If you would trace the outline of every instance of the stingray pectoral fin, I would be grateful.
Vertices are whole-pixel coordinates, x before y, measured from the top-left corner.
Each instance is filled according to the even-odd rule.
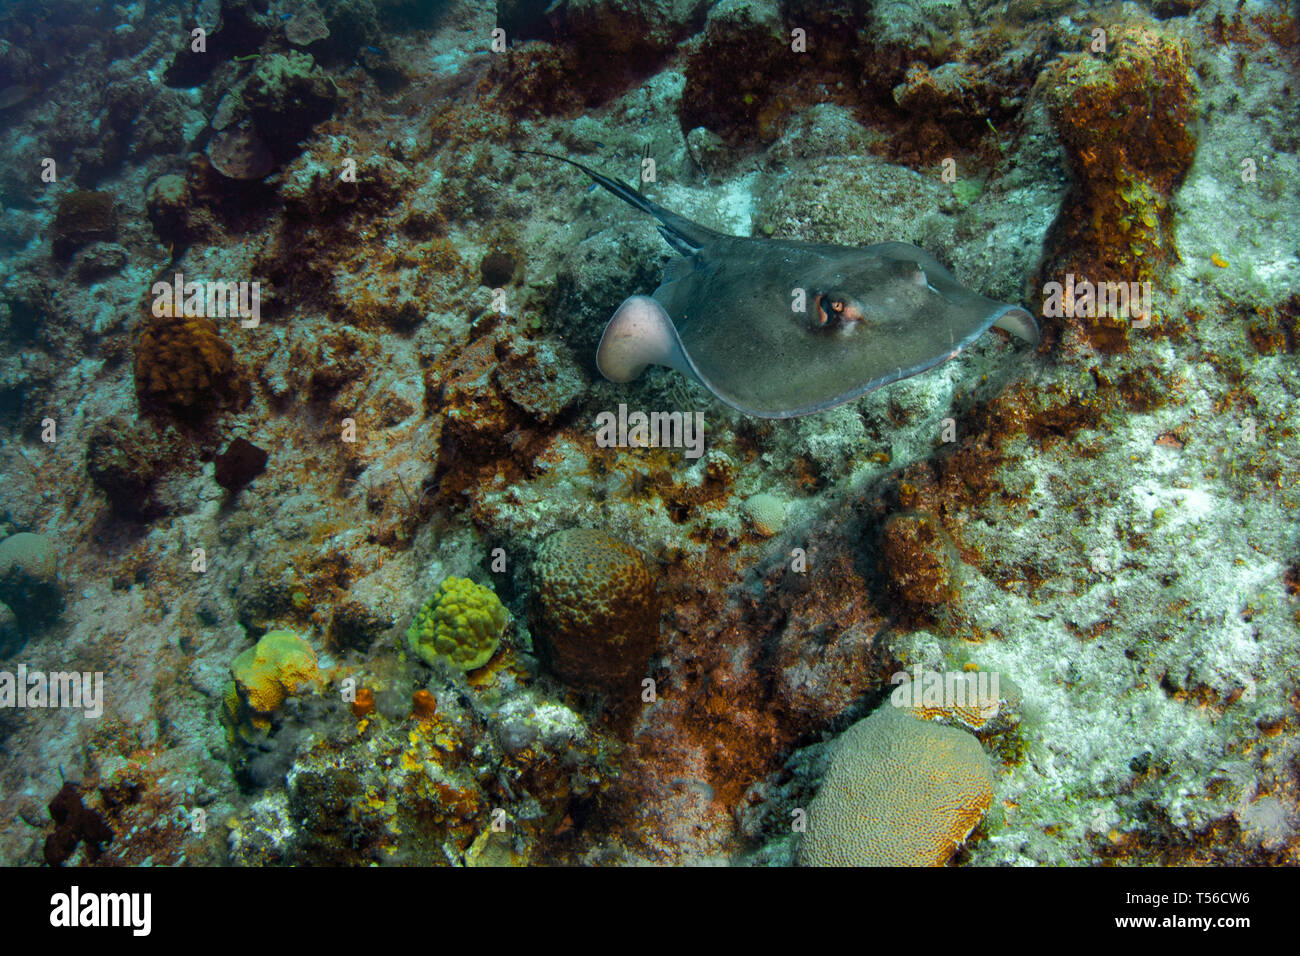
[[[1014,307],[1009,307],[997,318],[993,325],[1035,346],[1039,343],[1040,337],[1038,326],[1030,313],[1022,308]]]
[[[695,373],[684,351],[675,325],[661,304],[650,296],[632,296],[625,300],[616,311],[605,328],[596,356],[597,367],[605,378],[616,383],[625,383],[638,378],[649,364],[665,365],[695,378]]]

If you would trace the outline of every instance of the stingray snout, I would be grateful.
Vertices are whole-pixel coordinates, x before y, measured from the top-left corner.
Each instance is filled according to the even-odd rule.
[[[625,300],[616,311],[605,328],[596,356],[597,368],[606,379],[618,383],[625,383],[638,378],[649,364],[666,365],[693,377],[695,373],[684,351],[677,331],[669,315],[659,302],[648,296],[632,296]]]

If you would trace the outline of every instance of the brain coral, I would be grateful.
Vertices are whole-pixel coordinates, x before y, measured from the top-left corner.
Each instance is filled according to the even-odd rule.
[[[749,497],[744,504],[745,511],[757,533],[765,537],[769,537],[780,532],[785,524],[787,507],[783,500],[767,493],[759,493]]]
[[[976,825],[992,802],[993,778],[990,763],[975,737],[964,731],[921,721],[887,704],[846,730],[835,743],[831,765],[809,810],[807,828],[797,854],[801,865],[943,865]]]
[[[316,656],[306,641],[290,631],[270,631],[253,647],[247,649],[237,656],[231,667],[232,683],[228,689],[225,702],[227,723],[236,726],[250,725],[261,730],[269,729],[269,717],[304,686],[320,679]]]
[[[597,529],[573,529],[554,533],[542,543],[533,567],[535,586],[533,598],[534,630],[541,656],[550,669],[565,682],[580,688],[615,690],[642,676],[659,638],[659,604],[651,575],[638,549]]]
[[[24,626],[46,622],[56,616],[60,603],[57,552],[53,542],[45,536],[32,533],[19,533],[6,538],[0,545],[0,599],[11,608],[20,623]]]
[[[407,636],[412,650],[431,665],[437,657],[445,657],[466,671],[481,667],[490,660],[497,647],[507,622],[507,611],[493,591],[464,578],[450,577],[442,582],[433,597],[421,607],[407,631]]]
[[[142,408],[168,411],[180,418],[196,418],[220,405],[240,406],[247,400],[248,388],[241,370],[236,366],[231,346],[220,336],[215,325],[205,317],[175,317],[164,315],[150,318],[136,347],[134,371],[137,396]]]

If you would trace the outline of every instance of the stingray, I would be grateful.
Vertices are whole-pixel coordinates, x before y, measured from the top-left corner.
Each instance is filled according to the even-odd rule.
[[[994,325],[1036,345],[1039,331],[1030,313],[1019,306],[998,302],[964,287],[936,258],[909,242],[886,242],[859,248],[785,240],[736,237],[717,232],[661,207],[630,188],[578,162],[548,153],[520,150],[573,165],[606,190],[657,220],[659,232],[679,256],[670,260],[653,295],[628,297],[608,322],[597,351],[596,364],[603,377],[619,384],[637,379],[650,363],[670,367],[696,380],[727,405],[751,416],[780,419],[801,416],[842,405],[874,390],[928,370],[956,356]]]

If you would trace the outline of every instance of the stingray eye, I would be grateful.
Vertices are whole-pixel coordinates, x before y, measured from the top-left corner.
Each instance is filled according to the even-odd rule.
[[[847,294],[832,293],[826,296],[826,301],[830,311],[836,322],[841,326],[848,327],[864,319],[864,311],[858,300],[851,295]]]

